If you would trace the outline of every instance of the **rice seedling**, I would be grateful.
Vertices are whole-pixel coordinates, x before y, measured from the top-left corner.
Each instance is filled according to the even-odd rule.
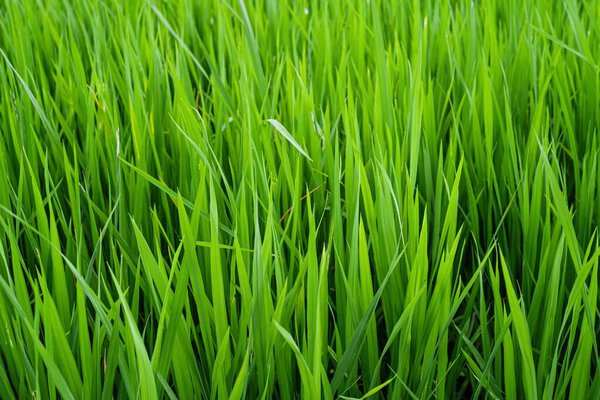
[[[358,399],[390,398],[597,399],[600,395],[600,301],[598,292],[600,197],[600,6],[592,0],[422,1],[211,0],[170,2],[161,0],[4,0],[0,12],[0,398],[57,399],[165,398]]]

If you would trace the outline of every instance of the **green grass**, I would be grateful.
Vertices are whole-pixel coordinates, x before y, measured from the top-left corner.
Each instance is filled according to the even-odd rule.
[[[421,1],[139,0],[3,0],[0,9],[0,397],[47,399],[177,398],[186,399],[390,398],[597,399],[600,395],[599,219],[600,203],[600,5],[594,0]]]

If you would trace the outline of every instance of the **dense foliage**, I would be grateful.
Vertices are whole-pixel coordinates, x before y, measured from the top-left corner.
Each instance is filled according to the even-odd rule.
[[[600,3],[590,0],[425,1],[135,0],[1,0],[0,11],[0,398],[15,398],[260,398],[267,399],[363,397],[386,398],[597,399],[600,394],[599,336],[600,98]]]

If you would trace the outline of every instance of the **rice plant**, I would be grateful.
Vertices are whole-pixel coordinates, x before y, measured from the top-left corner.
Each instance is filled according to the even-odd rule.
[[[160,399],[462,399],[599,399],[600,393],[599,221],[600,206],[600,3],[592,0],[391,1],[246,0],[2,0],[0,8],[0,399]]]

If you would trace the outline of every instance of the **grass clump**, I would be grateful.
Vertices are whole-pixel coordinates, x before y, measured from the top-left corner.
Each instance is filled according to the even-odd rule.
[[[290,1],[30,0],[5,0],[0,7],[0,389],[1,398],[325,398],[386,398],[595,399],[600,396],[598,271],[600,199],[600,7],[593,1]]]

